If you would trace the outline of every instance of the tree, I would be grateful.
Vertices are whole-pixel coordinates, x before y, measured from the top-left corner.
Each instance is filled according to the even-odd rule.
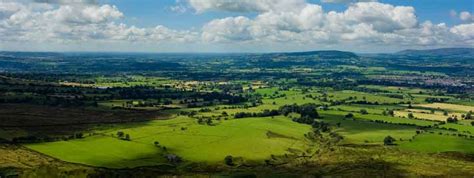
[[[161,144],[157,141],[155,141],[154,144],[155,146],[159,146]]]
[[[131,139],[129,134],[126,134],[124,140],[130,141]]]
[[[83,138],[83,133],[79,133],[81,132],[77,133],[74,135],[76,139],[80,139]]]
[[[464,118],[467,120],[473,119],[472,118],[472,112],[471,111],[467,113]]]
[[[118,131],[116,135],[118,135],[116,136],[120,138],[124,137],[125,133],[124,135],[124,132],[120,131]]]
[[[321,121],[322,122],[315,121],[312,123],[312,127],[315,128],[313,129],[321,132],[328,132],[330,131],[330,127],[329,124]]]
[[[172,101],[167,99],[167,101],[166,99],[163,103],[164,105],[168,105],[172,104]]]
[[[444,111],[443,114],[444,116],[448,116],[448,112],[446,111]]]
[[[353,118],[355,116],[351,113],[349,113],[345,115],[345,118]]]
[[[197,120],[198,124],[203,124],[204,122],[203,118],[198,118],[198,122]]]
[[[225,111],[223,111],[222,114],[222,116],[228,116],[228,113]]]
[[[471,125],[474,126],[474,121],[473,122],[472,120]]]
[[[360,113],[365,115],[369,113],[368,112],[366,109],[362,109],[361,108]]]
[[[393,116],[391,117],[395,116],[394,110],[389,110],[388,113],[388,115]]]
[[[411,113],[408,113],[408,118],[410,119],[414,119],[414,117],[413,113],[409,112]]]
[[[447,123],[455,123],[459,120],[455,117],[448,117],[447,119]]]
[[[390,136],[388,136],[384,138],[384,145],[393,145],[396,140],[396,139]]]
[[[307,116],[311,118],[315,118],[319,117],[319,115],[316,109],[317,109],[316,105],[314,104],[303,104],[300,108],[300,113],[302,117]]]
[[[233,161],[233,157],[230,155],[229,155],[225,157],[224,160],[225,164],[229,166],[233,166],[234,165]]]
[[[293,119],[293,121],[300,123],[307,124],[312,124],[314,121],[314,119],[308,116],[304,116],[297,118]]]
[[[212,118],[211,120],[210,118],[206,120],[206,124],[208,125],[212,125],[213,121],[212,123]]]

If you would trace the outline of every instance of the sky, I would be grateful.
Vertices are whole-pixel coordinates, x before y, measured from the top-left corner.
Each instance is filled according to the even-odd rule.
[[[256,52],[304,51],[317,50],[339,50],[368,53],[391,52],[407,49],[427,49],[447,47],[474,47],[474,0],[255,0],[0,0],[0,51],[26,51],[91,52]]]

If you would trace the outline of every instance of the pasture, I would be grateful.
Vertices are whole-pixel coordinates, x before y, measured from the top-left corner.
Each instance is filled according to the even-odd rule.
[[[132,125],[128,128],[107,130],[90,137],[80,139],[48,143],[30,144],[27,147],[63,160],[97,166],[117,168],[165,164],[163,156],[168,153],[178,155],[187,161],[197,162],[209,164],[217,164],[222,162],[227,155],[231,155],[235,157],[241,157],[245,160],[262,161],[273,155],[281,155],[288,153],[288,149],[297,150],[304,150],[307,145],[303,135],[310,131],[310,126],[296,123],[285,117],[265,118],[253,118],[237,119],[219,122],[212,126],[196,124],[196,120],[182,116],[171,120],[153,121],[146,124]],[[114,136],[119,130],[130,135],[131,141],[120,140]],[[161,146],[166,147],[166,152],[153,144],[157,141]]]
[[[456,151],[466,153],[474,153],[474,140],[450,135],[440,135],[436,133],[426,133],[418,135],[410,142],[403,142],[398,145],[402,149],[430,153],[449,152]]]

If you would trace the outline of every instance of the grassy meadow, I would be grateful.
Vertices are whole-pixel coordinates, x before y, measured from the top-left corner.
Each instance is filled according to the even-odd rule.
[[[107,130],[86,138],[76,140],[26,145],[30,148],[63,160],[97,166],[118,168],[165,164],[164,155],[168,152],[180,155],[184,160],[189,161],[210,164],[220,162],[228,155],[239,157],[249,160],[260,160],[267,159],[272,155],[281,155],[288,153],[289,149],[303,151],[307,146],[303,135],[311,130],[309,126],[298,124],[285,117],[265,118],[248,118],[240,120],[235,119],[219,122],[212,126],[196,124],[194,119],[183,117],[179,117],[171,120],[155,121],[138,126],[132,126],[118,130],[114,129]],[[119,131],[130,135],[131,141],[121,140],[114,135]],[[166,147],[166,151],[155,146],[154,141],[158,141],[161,146]]]

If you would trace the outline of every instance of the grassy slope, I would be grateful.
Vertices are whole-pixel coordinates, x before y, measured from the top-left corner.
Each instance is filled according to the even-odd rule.
[[[432,134],[430,133],[427,133],[416,136],[412,142],[404,142],[400,144],[400,148],[410,150],[430,153],[437,152],[455,151],[467,153],[474,153],[474,140],[470,139],[462,138],[455,136],[439,135],[436,133]]]
[[[212,163],[221,162],[226,155],[240,156],[248,160],[262,160],[267,158],[272,154],[278,155],[286,153],[288,148],[304,149],[303,134],[309,131],[309,126],[295,123],[286,118],[278,117],[274,118],[250,118],[225,121],[215,126],[197,125],[193,119],[181,118],[172,120],[151,122],[144,126],[120,130],[131,135],[132,141],[122,141],[109,135],[115,134],[118,130],[108,130],[104,135],[88,137],[84,139],[49,143],[31,144],[28,147],[66,161],[83,163],[96,166],[115,167],[132,167],[164,163],[160,149],[156,148],[153,144],[157,140],[172,153],[177,154],[190,161]],[[267,137],[268,131],[282,135],[287,138]],[[185,130],[180,129],[185,126]]]

